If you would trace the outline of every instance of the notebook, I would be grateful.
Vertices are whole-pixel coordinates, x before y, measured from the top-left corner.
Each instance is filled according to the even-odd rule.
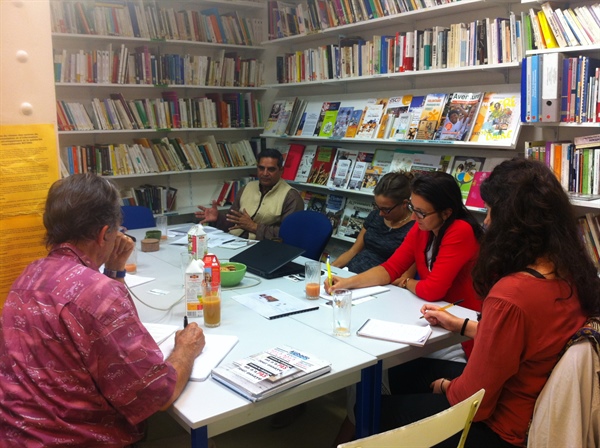
[[[230,261],[235,262],[242,263],[247,266],[247,271],[254,274],[267,279],[279,278],[283,276],[296,274],[304,272],[304,266],[290,261],[306,252],[304,249],[282,243],[269,240],[261,240],[252,246],[230,258]]]

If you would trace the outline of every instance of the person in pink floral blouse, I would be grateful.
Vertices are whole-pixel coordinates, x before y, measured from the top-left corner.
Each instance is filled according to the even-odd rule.
[[[205,343],[204,333],[194,322],[176,333],[175,348],[165,361],[159,348],[140,321],[133,302],[124,284],[124,265],[134,246],[134,241],[119,231],[122,218],[117,188],[106,179],[92,174],[77,174],[55,182],[49,190],[43,217],[49,254],[45,258],[32,262],[14,282],[6,300],[0,320],[0,446],[48,447],[53,446],[127,446],[141,439],[144,432],[144,421],[157,411],[167,409],[180,394],[188,381],[194,360],[201,352]],[[104,273],[98,272],[101,265],[105,266]]]

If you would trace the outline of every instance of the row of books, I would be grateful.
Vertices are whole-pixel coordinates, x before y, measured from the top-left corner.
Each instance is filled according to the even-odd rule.
[[[238,194],[240,189],[255,178],[251,176],[235,180],[228,180],[224,181],[216,191],[213,198],[216,202],[217,206],[231,205],[234,201]]]
[[[452,172],[459,169],[472,175],[475,171],[490,171],[501,159],[496,158],[449,156],[445,156],[426,154],[420,151],[413,151],[401,149],[377,149],[372,152],[328,146],[304,145],[296,143],[291,143],[288,148],[281,149],[285,156],[284,170],[282,175],[283,179],[296,182],[319,185],[336,190],[372,192],[382,176],[389,172],[408,171],[422,172],[442,170],[448,172]],[[465,184],[469,184],[473,177],[462,175],[456,179]],[[466,189],[464,200],[469,192]]]
[[[127,206],[132,205],[143,206],[151,209],[156,214],[160,214],[170,212],[176,210],[176,201],[177,189],[173,187],[144,184],[140,186],[121,190],[121,200],[123,205]]]
[[[50,3],[52,32],[59,33],[129,37],[157,40],[176,40],[238,45],[257,45],[264,40],[263,23],[262,19],[245,17],[236,11],[221,14],[217,8],[210,8],[200,11],[188,9],[179,10],[158,7],[154,2],[143,3],[138,1],[116,2],[88,2],[54,1]]]
[[[80,103],[57,100],[57,117],[59,131],[121,130],[142,129],[185,129],[208,128],[235,128],[260,127],[262,112],[261,105],[252,92],[242,93],[209,93],[201,97],[179,98],[177,92],[167,91],[161,94],[162,98],[149,98],[128,100],[120,93],[110,94],[108,99],[93,98],[88,107]]]
[[[521,112],[521,120],[525,122],[600,122],[600,59],[593,58],[583,55],[567,57],[560,53],[548,53],[537,55],[531,55],[524,59],[522,65],[522,95],[525,100],[525,106]]]
[[[452,24],[448,27],[436,26],[423,30],[398,32],[394,35],[374,35],[370,41],[359,37],[341,38],[337,44],[330,44],[277,56],[277,78],[279,83],[292,83],[338,79],[413,71],[463,67],[514,62],[520,61],[523,55],[521,22],[512,11],[509,18],[488,18],[467,23]]]
[[[497,143],[508,143],[514,140],[520,121],[520,97],[519,93],[473,92],[457,92],[451,93],[432,93],[420,96],[405,95],[396,97],[361,100],[310,102],[297,98],[276,100],[273,104],[264,131],[265,136],[289,136],[318,137],[338,139],[347,138],[374,139],[401,141],[406,140],[434,140]]]
[[[138,138],[134,140],[133,144],[98,144],[66,146],[61,148],[61,161],[64,165],[65,174],[72,174],[90,172],[108,176],[167,172],[216,168],[256,166],[255,152],[258,148],[258,141],[241,140],[236,142],[216,141],[213,136],[205,136],[200,141],[186,142],[179,137],[154,139]]]
[[[572,193],[585,195],[592,199],[600,197],[600,159],[600,134],[576,137],[573,142],[567,141],[531,141],[525,142],[525,157],[542,161],[551,168],[565,190]]]
[[[585,215],[578,218],[578,224],[582,240],[589,256],[599,272],[600,272],[600,215],[595,215],[592,213],[586,213]]]
[[[600,3],[584,4],[577,6],[562,9],[558,7],[553,8],[550,2],[541,4],[541,10],[529,9],[529,14],[523,14],[526,48],[527,50],[561,48],[577,46],[584,46],[600,44]]]
[[[356,238],[362,227],[364,220],[373,209],[372,198],[359,199],[349,198],[342,194],[340,190],[368,192],[372,193],[379,179],[387,173],[402,171],[417,173],[432,171],[445,171],[453,175],[459,185],[466,205],[478,208],[486,208],[479,195],[479,185],[497,164],[504,160],[503,158],[491,158],[464,156],[439,156],[403,151],[377,150],[373,154],[337,148],[331,162],[325,162],[325,156],[330,155],[329,148],[318,147],[307,180],[299,169],[295,181],[313,183],[315,170],[322,173],[329,172],[329,177],[326,186],[337,191],[330,193],[310,191],[310,184],[302,194],[306,209],[323,213],[331,220],[335,236],[346,238]],[[289,149],[284,168],[289,168],[293,159],[293,148]],[[312,151],[309,147],[305,149],[308,154],[303,154],[303,162],[308,159]]]
[[[202,55],[178,54],[160,54],[159,50],[152,50],[146,45],[138,46],[132,51],[124,44],[114,51],[111,42],[105,50],[54,50],[54,66],[55,82],[66,83],[99,83],[162,85],[217,86],[234,87],[259,87],[263,82],[264,63],[254,58],[241,58],[237,53],[221,51],[214,57]]]
[[[356,23],[372,19],[400,14],[420,9],[431,8],[439,5],[452,3],[459,0],[308,0],[298,4],[279,1],[268,1],[268,26],[270,40],[301,34],[306,34],[348,24]]]

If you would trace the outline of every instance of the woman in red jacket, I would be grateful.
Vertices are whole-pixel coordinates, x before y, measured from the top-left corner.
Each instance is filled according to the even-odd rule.
[[[481,388],[485,389],[485,394],[466,441],[466,447],[501,447],[522,446],[526,445],[526,435],[536,400],[567,341],[584,323],[587,316],[600,316],[600,278],[581,241],[569,199],[553,173],[542,163],[524,159],[512,159],[497,166],[481,186],[481,195],[488,209],[486,220],[487,230],[482,242],[480,256],[473,271],[474,289],[484,298],[480,322],[459,318],[431,304],[424,305],[422,311],[428,322],[473,338],[475,342],[472,354],[461,375],[451,376],[440,375],[430,386],[434,393],[382,397],[382,430],[404,425],[438,412],[465,399]],[[457,446],[459,434],[438,446]]]
[[[463,204],[461,192],[455,178],[441,171],[421,174],[413,180],[411,187],[411,196],[408,207],[417,224],[410,230],[403,243],[386,262],[360,274],[346,278],[333,276],[333,285],[327,289],[348,289],[379,285],[385,285],[399,280],[399,285],[427,301],[445,300],[452,302],[463,298],[462,306],[478,311],[481,305],[473,289],[470,274],[478,254],[479,245],[478,240],[482,234],[482,229],[475,219]],[[401,275],[415,263],[419,279],[400,279]]]

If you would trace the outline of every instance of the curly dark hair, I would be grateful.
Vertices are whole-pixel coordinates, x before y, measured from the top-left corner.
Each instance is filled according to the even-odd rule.
[[[91,173],[75,174],[55,182],[50,188],[46,201],[43,222],[46,229],[46,235],[45,240],[48,247],[67,242],[77,242],[94,239],[100,230],[106,225],[111,229],[117,228],[122,223],[122,216],[119,191],[115,185],[107,179]]]
[[[491,223],[483,238],[478,259],[473,271],[473,280],[475,291],[484,298],[496,282],[504,276],[521,271],[540,257],[545,257],[555,265],[555,275],[565,280],[576,289],[583,310],[591,315],[598,315],[600,311],[600,281],[596,269],[587,254],[579,234],[573,208],[566,193],[552,171],[542,163],[522,158],[514,158],[498,165],[480,187],[481,197],[490,208]]]
[[[454,177],[447,173],[439,171],[433,172],[425,172],[418,175],[414,178],[411,184],[412,193],[416,194],[422,197],[434,207],[435,211],[441,212],[447,209],[451,209],[452,213],[446,220],[440,229],[437,238],[433,239],[433,233],[430,234],[429,241],[426,248],[426,253],[433,242],[432,257],[432,266],[435,261],[440,246],[445,233],[448,228],[455,220],[460,219],[469,223],[473,230],[476,239],[480,240],[483,234],[482,228],[475,218],[462,202],[462,194],[459,186]]]

